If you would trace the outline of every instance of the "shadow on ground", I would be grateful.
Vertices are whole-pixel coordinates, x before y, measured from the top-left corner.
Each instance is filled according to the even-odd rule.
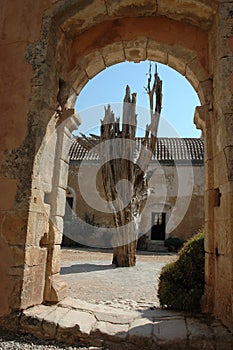
[[[77,273],[84,273],[96,271],[106,270],[115,268],[115,265],[109,264],[110,265],[106,265],[90,264],[87,263],[83,264],[77,264],[66,267],[62,267],[60,273],[62,275]]]

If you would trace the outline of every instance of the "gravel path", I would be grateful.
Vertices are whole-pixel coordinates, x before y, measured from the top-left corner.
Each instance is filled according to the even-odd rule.
[[[134,309],[139,310],[150,307],[159,307],[159,302],[157,296],[158,278],[162,267],[169,262],[173,261],[178,258],[176,254],[160,254],[145,252],[141,252],[137,254],[137,263],[135,267],[125,268],[116,268],[111,264],[112,256],[112,252],[102,252],[80,249],[62,249],[62,263],[61,274],[64,281],[68,284],[69,294],[71,297],[81,299],[93,303],[109,305],[115,307],[129,310]]]
[[[81,347],[69,346],[62,344],[56,344],[54,341],[50,340],[51,341],[40,340],[28,334],[20,334],[6,333],[2,330],[0,328],[0,350],[18,350],[16,349],[25,350],[37,349],[44,350],[54,350],[52,349],[61,350],[108,350],[107,348],[97,347]]]

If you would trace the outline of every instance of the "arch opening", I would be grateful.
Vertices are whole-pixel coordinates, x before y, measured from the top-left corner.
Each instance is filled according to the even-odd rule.
[[[157,20],[165,28],[167,24],[167,19],[151,19],[151,22],[144,27],[141,24],[142,19],[133,18],[128,25],[124,19],[111,22],[104,23],[100,26],[93,27],[76,37],[69,45],[69,50],[65,60],[66,64],[62,65],[64,58],[58,55],[56,66],[58,70],[60,84],[57,98],[59,105],[59,124],[72,114],[75,115],[74,106],[76,97],[88,81],[97,74],[107,67],[120,62],[129,61],[137,62],[145,60],[155,60],[171,67],[186,77],[197,93],[203,106],[208,104],[211,98],[211,89],[212,83],[208,71],[208,65],[207,52],[208,44],[206,34],[195,27],[185,24],[188,31],[187,37],[183,37],[183,30],[179,22],[169,19],[169,29],[164,38],[162,34],[158,41],[154,39],[150,29],[153,25],[158,26]],[[61,282],[60,288],[58,283],[59,277],[59,264],[55,261],[60,248],[59,244],[60,240],[56,238],[56,230],[52,229],[52,239],[48,239],[49,251],[52,253],[47,258],[46,282],[49,288],[45,294],[45,300],[50,301],[61,298],[61,294],[58,289],[64,290],[64,286]],[[64,215],[64,197],[62,201],[60,196],[60,212],[55,210],[54,215],[60,223],[60,227],[62,232],[62,212]],[[107,30],[109,25],[116,29],[113,33],[117,37],[103,38],[98,41],[98,35],[101,36],[103,31]],[[130,25],[139,28],[139,32],[128,37]],[[194,40],[194,45],[190,45],[190,36],[196,38],[197,30],[200,35],[198,42]],[[51,281],[54,277],[57,290],[53,289]],[[57,207],[57,196],[50,205]],[[58,51],[62,51],[67,43],[63,43]],[[122,39],[119,42],[119,31]],[[97,41],[101,45],[94,46]],[[140,22],[137,26],[137,20]],[[56,265],[55,269],[52,267]]]
[[[171,212],[170,208],[167,208],[166,207],[166,212],[169,217],[171,213]],[[101,117],[101,116],[102,115],[98,116],[98,118]],[[195,206],[196,205],[193,205],[193,209]],[[93,242],[91,245],[92,247]],[[91,217],[91,215],[88,216]],[[169,207],[169,203],[168,206]],[[174,203],[173,202],[173,204],[174,204]],[[170,206],[171,206],[171,205],[170,204]],[[79,207],[80,207],[80,206],[79,205]],[[154,210],[155,210],[155,209],[154,208]],[[79,211],[80,211],[80,210],[79,209]],[[152,209],[152,211],[153,211],[153,210]],[[168,221],[168,220],[167,219],[167,221]],[[83,243],[83,242],[82,241],[82,243]],[[93,246],[94,246],[94,245],[93,244]]]

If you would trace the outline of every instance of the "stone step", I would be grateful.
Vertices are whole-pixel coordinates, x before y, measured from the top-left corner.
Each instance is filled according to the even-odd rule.
[[[218,321],[214,320],[210,322],[203,316],[199,315],[197,319],[188,314],[186,315],[161,309],[148,309],[141,313],[137,311],[126,311],[103,305],[92,304],[77,299],[67,298],[58,304],[51,306],[39,305],[23,311],[20,321],[21,330],[35,335],[40,338],[55,340],[59,342],[63,342],[68,345],[102,347],[111,350],[117,350],[121,349],[128,350],[177,349],[181,350],[200,349],[204,348],[208,350],[215,349],[231,350],[233,347],[233,342],[232,333]]]
[[[164,241],[154,240],[149,240],[147,243],[147,249],[148,251],[161,252],[168,252],[168,248],[164,246]]]

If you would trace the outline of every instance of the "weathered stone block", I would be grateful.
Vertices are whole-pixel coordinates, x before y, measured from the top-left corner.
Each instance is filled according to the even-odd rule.
[[[68,175],[69,164],[65,162],[62,160],[61,159],[58,163],[59,178],[58,179],[58,186],[64,189],[68,188],[67,187],[67,183]]]
[[[107,10],[106,5],[104,0],[98,0],[94,2],[79,2],[71,7],[70,6],[69,12],[73,14],[67,18],[67,20],[62,23],[61,27],[68,37],[71,38],[75,35],[75,36],[89,27],[96,23],[101,18],[103,19],[107,14]]]
[[[232,113],[228,113],[224,114],[224,119],[223,121],[226,126],[227,124],[227,127],[225,128],[221,128],[223,129],[222,131],[223,137],[222,142],[221,144],[223,148],[226,146],[230,146],[232,143],[232,134],[231,130],[233,129],[233,111]]]
[[[180,74],[185,75],[186,71],[186,63],[182,60],[174,56],[175,55],[168,54],[168,65],[180,73]]]
[[[122,310],[118,310],[116,314],[116,311],[112,308],[108,308],[110,309],[103,308],[102,310],[98,311],[97,310],[94,312],[97,319],[99,321],[107,322],[115,324],[128,324],[134,320],[136,316],[137,315],[133,312],[127,311],[129,312]]]
[[[218,249],[218,254],[221,254],[230,255],[232,250],[232,242],[231,231],[229,231],[228,221],[224,221],[222,218],[216,218],[216,221],[214,222],[215,242],[215,248]]]
[[[69,331],[74,328],[74,332],[81,337],[86,337],[90,335],[91,331],[96,323],[96,320],[94,316],[90,313],[82,311],[74,310],[69,310],[58,322],[59,329],[58,327],[58,329],[61,333]]]
[[[109,338],[109,339],[113,338],[115,342],[116,341],[118,340],[120,341],[124,341],[125,337],[126,338],[129,327],[128,324],[117,324],[106,322],[99,321],[101,322],[97,322],[92,331],[93,335],[97,336],[96,335],[98,334],[99,336],[104,335],[105,338]]]
[[[212,108],[213,100],[213,83],[212,79],[208,79],[208,80],[200,82],[198,89],[198,95],[200,100],[203,105],[208,105],[210,110]]]
[[[233,146],[231,145],[228,146],[224,148],[224,153],[226,161],[227,169],[227,176],[229,181],[233,181]]]
[[[33,307],[23,311],[20,321],[20,322],[22,329],[28,332],[32,332],[34,335],[38,335],[40,337],[42,336],[44,332],[42,328],[42,323],[45,317],[47,316],[56,309],[56,306],[51,306],[40,305]]]
[[[187,330],[189,338],[191,345],[194,341],[196,344],[198,340],[199,345],[204,341],[208,341],[207,339],[211,340],[212,336],[212,333],[210,328],[207,324],[199,322],[201,321],[193,318],[187,318],[186,321],[187,326]]]
[[[87,73],[83,65],[82,64],[78,64],[74,67],[76,68],[70,73],[69,79],[71,82],[73,88],[77,95],[78,95],[89,79],[87,75]]]
[[[8,306],[9,309],[6,311],[12,311],[12,309],[20,309],[22,306],[22,277],[20,276],[8,276],[8,279],[6,285],[4,282],[6,281],[3,281],[3,285],[2,292],[4,292],[5,296],[3,296],[3,306]],[[9,292],[9,296],[6,305],[4,302],[4,297],[8,295]]]
[[[217,266],[215,282],[215,308],[214,312],[217,317],[218,318],[222,320],[226,325],[232,326],[232,316],[233,312],[232,307],[232,273],[228,276],[223,276],[220,274],[224,271],[224,266],[221,266],[222,263],[227,264],[228,259],[223,259]]]
[[[159,340],[157,341],[163,341],[167,342],[174,341],[186,339],[187,335],[186,325],[184,319],[180,319],[174,320],[175,319],[171,320],[159,321],[155,322],[154,327],[153,335]]]
[[[229,260],[230,256],[226,254],[219,254],[216,258],[216,270],[217,276],[221,276],[222,282],[225,280],[229,290],[230,290],[231,286],[231,284],[233,281],[233,266],[227,263]],[[220,287],[220,284],[217,285]]]
[[[41,304],[43,300],[44,289],[45,283],[45,277],[46,265],[40,264],[42,265],[26,267],[24,276],[22,293],[21,294],[21,309],[25,309],[30,306]]]
[[[195,25],[200,25],[204,28],[208,28],[211,25],[212,19],[217,9],[217,4],[214,2],[205,1],[200,3],[200,1],[196,0],[195,1],[189,0],[176,0],[172,2],[172,7],[169,0],[158,0],[157,3],[158,8],[157,9],[157,13],[161,15],[166,15],[177,20],[182,19],[191,23]]]
[[[63,224],[63,218],[59,216],[51,216],[50,218],[50,222],[51,226],[50,229],[50,233],[52,232],[51,236],[50,234],[47,240],[47,244],[61,244],[62,238],[64,222]]]
[[[50,192],[52,188],[52,183],[50,182],[45,183],[44,181],[43,174],[40,180],[42,180],[39,182],[40,188],[41,189],[36,189],[34,188],[32,192],[31,199],[29,205],[29,210],[32,212],[37,213],[41,213],[46,214],[47,210],[46,205],[47,204],[49,203],[45,203],[45,192]],[[52,178],[52,173],[51,176]]]
[[[133,61],[137,63],[137,62],[144,61],[147,57],[146,49],[147,43],[147,39],[145,38],[140,38],[133,41],[125,41],[123,42],[125,54],[126,59],[129,61]]]
[[[233,23],[232,10],[232,6],[231,1],[228,1],[220,0],[220,5],[218,10],[219,18],[220,30],[219,31],[224,37],[232,35],[232,27]]]
[[[128,334],[129,341],[142,347],[144,347],[146,343],[147,344],[149,345],[152,341],[153,329],[153,322],[147,319],[141,318],[143,319],[138,319],[134,321],[130,324],[130,326]]]
[[[61,249],[60,245],[54,245],[53,248],[49,249],[49,259],[48,263],[51,264],[51,274],[53,275],[59,273],[61,268]]]
[[[107,0],[106,3],[109,15],[112,16],[125,16],[129,17],[134,16],[142,16],[142,15],[146,16],[150,15],[155,14],[156,8],[155,2],[152,0],[119,0],[121,1],[115,0],[113,1]]]
[[[60,159],[67,163],[68,163],[69,151],[69,150],[71,143],[71,137],[72,137],[71,133],[73,130],[67,132],[67,128],[65,123],[64,127],[64,131],[62,137],[62,147],[61,152],[59,156]]]
[[[59,72],[64,74],[63,76],[64,78],[68,69],[69,63],[69,57],[70,43],[67,39],[66,41],[67,38],[64,32],[59,28],[57,30],[59,34],[58,35],[59,40],[58,40],[56,56],[56,70]],[[64,80],[65,80],[68,78],[66,77]]]
[[[220,57],[218,61],[216,75],[215,74],[215,79],[213,79],[214,87],[214,94],[216,101],[215,105],[216,105],[218,113],[218,115],[225,114],[225,113],[232,114],[232,106],[233,98],[231,88],[231,82],[233,71],[232,66],[233,68],[233,57]]]
[[[214,300],[215,296],[214,285],[214,279],[211,279],[213,280],[209,283],[206,283],[205,286],[205,290],[204,294],[201,299],[201,304],[202,312],[207,313],[213,313],[214,311]],[[207,258],[207,255],[206,256]]]
[[[45,332],[50,336],[53,338],[54,338],[57,330],[57,326],[59,322],[69,311],[69,310],[64,308],[58,307],[57,307],[50,313],[45,315],[43,320],[42,327]]]
[[[29,215],[27,233],[28,231],[27,238],[27,244],[39,247],[41,245],[43,245],[43,240],[45,240],[47,236],[48,238],[49,228],[49,216],[45,213],[38,213],[30,212]]]
[[[205,161],[204,166],[204,190],[206,193],[210,190],[214,188],[214,175],[213,168],[214,164],[213,163],[213,159],[209,159]],[[208,153],[208,150],[207,151]]]
[[[147,59],[164,64],[168,64],[168,56],[167,49],[166,45],[163,45],[154,41],[155,40],[148,39],[147,48]]]
[[[232,349],[233,343],[233,336],[232,332],[228,329],[221,323],[219,321],[215,321],[211,323],[211,328],[214,333],[216,345],[216,350],[225,350]]]
[[[47,64],[43,63],[43,65],[42,65],[36,69],[35,73],[32,80],[32,94],[34,95],[35,99],[34,98],[32,104],[32,108],[35,112],[39,106],[43,109],[46,107],[46,102],[48,105],[49,101],[54,103],[56,97],[54,93],[53,86],[54,88],[54,79],[56,75],[55,69],[51,71],[51,67]],[[46,83],[48,87],[47,92],[47,96],[45,93],[40,87]],[[51,104],[50,109],[51,107],[53,104]],[[26,53],[26,57],[28,56]]]
[[[44,297],[45,301],[56,303],[60,301],[66,297],[67,295],[67,287],[66,283],[61,280],[61,278],[60,274],[54,274],[56,275],[51,275],[46,277],[47,279],[45,287],[45,292]]]
[[[29,266],[44,265],[46,264],[47,258],[47,250],[46,248],[34,247],[26,247],[25,258],[25,264]]]
[[[114,64],[125,61],[125,55],[122,42],[117,42],[110,45],[109,45],[105,47],[101,50],[101,53],[103,57],[105,63],[107,67],[108,67]]]
[[[225,183],[228,182],[228,169],[226,157],[223,151],[221,151],[217,153],[213,159],[214,171],[214,187],[216,188]]]
[[[207,234],[205,236],[205,242],[204,240],[205,247],[205,251],[209,253],[214,253],[215,246],[214,241],[214,224],[212,220],[208,220],[210,221],[205,221],[205,232],[207,232]]]
[[[59,216],[63,217],[65,213],[66,192],[66,190],[62,188],[58,187],[54,192],[51,197],[50,201],[51,205],[51,216]]]
[[[198,91],[199,86],[200,82],[201,82],[205,81],[209,79],[209,75],[208,74],[205,70],[200,64],[200,62],[196,59],[191,62],[187,64],[186,69],[186,77],[192,85],[195,90]]]
[[[209,123],[209,119],[210,121],[212,117],[213,119],[213,115],[210,113],[211,114],[206,114],[205,125],[204,133],[205,141],[205,148],[204,155],[205,161],[212,160],[213,158],[213,146],[211,141],[212,139],[212,127],[210,127]]]
[[[86,71],[87,75],[89,79],[93,78],[95,75],[99,73],[106,68],[105,63],[101,54],[99,54],[101,53],[97,51],[91,54],[90,54],[84,58],[82,63],[83,67]]]

